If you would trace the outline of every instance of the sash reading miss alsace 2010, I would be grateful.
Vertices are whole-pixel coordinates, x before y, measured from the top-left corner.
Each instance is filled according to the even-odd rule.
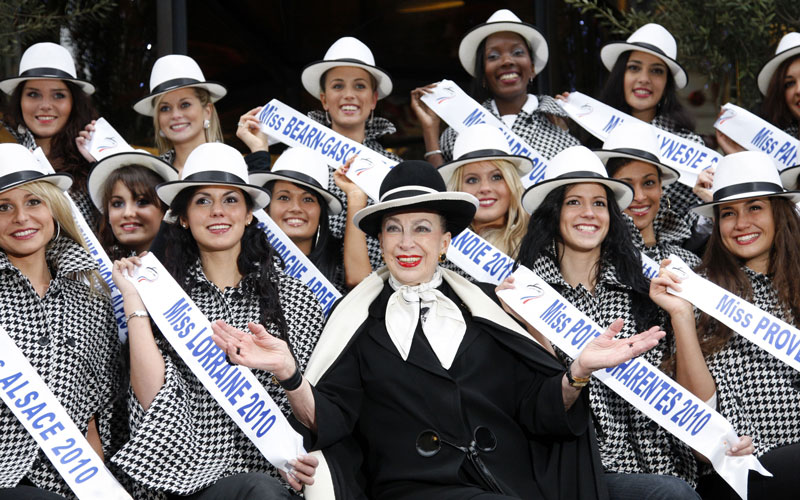
[[[797,138],[792,136],[752,113],[738,106],[728,103],[723,106],[723,111],[714,124],[715,128],[729,137],[747,150],[764,152],[772,158],[779,170],[797,165],[798,147],[800,143]]]
[[[693,141],[665,131],[651,125],[657,137],[659,144],[659,157],[664,164],[680,171],[680,182],[691,187],[695,185],[698,173],[708,168],[715,166],[721,158],[720,154]],[[611,131],[618,125],[626,121],[640,121],[635,118],[579,92],[572,92],[566,101],[558,100],[559,104],[570,117],[583,128],[599,139],[605,141]]]
[[[82,500],[95,500],[99,498],[114,500],[127,500],[131,498],[112,475],[58,400],[2,326],[0,326],[0,396],[5,404],[35,441],[76,496]]]
[[[184,362],[222,408],[259,450],[268,461],[278,468],[285,471],[289,469],[288,461],[304,453],[302,438],[290,425],[281,411],[258,380],[248,368],[228,363],[224,352],[213,342],[210,322],[153,254],[143,256],[134,276],[126,276],[135,286],[154,322]]]
[[[645,360],[639,357],[611,368],[596,371],[592,374],[620,396],[678,438],[708,458],[716,470],[742,498],[747,498],[747,482],[749,469],[770,476],[755,456],[733,457],[724,454],[732,445],[738,442],[738,436],[728,421],[704,402]],[[603,329],[571,304],[532,271],[521,266],[514,274],[516,288],[503,290],[497,293],[511,308],[570,357],[576,358],[587,343],[602,333]]]

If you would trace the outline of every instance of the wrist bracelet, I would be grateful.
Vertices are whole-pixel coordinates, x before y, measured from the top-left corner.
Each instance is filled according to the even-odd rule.
[[[427,159],[431,156],[438,154],[442,155],[442,151],[441,149],[437,149],[435,150],[429,151],[424,154],[422,158]]]
[[[573,377],[571,370],[573,364],[570,364],[567,369],[566,374],[567,379],[569,385],[575,388],[579,389],[584,387],[588,384],[591,379],[591,376],[587,377]]]
[[[297,389],[301,386],[303,380],[303,376],[299,368],[296,363],[295,367],[296,367],[294,374],[287,379],[284,380],[276,379],[279,385],[286,391],[293,391]]]
[[[145,310],[136,310],[126,316],[126,322],[128,322],[133,318],[140,317],[144,318],[148,318],[149,316],[148,312]]]

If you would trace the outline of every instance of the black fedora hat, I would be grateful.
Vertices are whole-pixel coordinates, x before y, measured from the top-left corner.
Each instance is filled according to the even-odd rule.
[[[367,234],[375,237],[380,233],[383,216],[403,211],[429,211],[439,213],[446,218],[446,230],[455,236],[469,226],[477,209],[479,202],[473,195],[462,192],[448,192],[442,178],[435,167],[426,161],[413,160],[399,163],[387,174],[380,186],[380,201],[357,212],[354,216],[354,224]]]

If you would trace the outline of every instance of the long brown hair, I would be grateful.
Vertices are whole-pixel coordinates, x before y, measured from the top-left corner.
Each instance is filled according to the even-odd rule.
[[[784,129],[793,124],[797,124],[797,119],[792,115],[786,103],[784,81],[788,67],[796,60],[800,58],[800,54],[782,62],[775,71],[769,83],[764,101],[762,105],[762,117],[779,128]],[[795,85],[800,85],[800,82],[795,82]]]

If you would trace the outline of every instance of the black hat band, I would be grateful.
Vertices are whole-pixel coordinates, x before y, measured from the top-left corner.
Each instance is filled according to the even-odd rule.
[[[659,158],[653,154],[647,151],[630,148],[616,148],[608,151],[615,153],[618,153],[630,155],[642,158],[644,160],[660,164],[661,162]]]
[[[292,170],[279,170],[273,172],[274,174],[290,178],[295,180],[324,190],[325,188],[314,178],[306,174]],[[281,180],[279,179],[273,179],[276,180]]]
[[[24,78],[28,79],[37,78],[55,78],[72,80],[77,77],[57,68],[40,67],[38,68],[33,68],[20,73],[19,78]]]
[[[573,171],[558,176],[554,179],[582,178],[596,178],[604,180],[609,180],[607,177],[592,171]]]
[[[248,184],[238,176],[227,172],[219,171],[205,171],[192,174],[181,180],[181,182],[202,182],[212,184],[216,183],[231,184]]]
[[[727,186],[714,192],[713,197],[713,202],[721,201],[725,198],[745,193],[751,193],[765,191],[771,194],[780,194],[784,192],[782,185],[768,182],[748,182]]]
[[[669,59],[671,59],[662,49],[654,45],[648,43],[642,42],[627,42],[631,44],[639,46],[657,53]]]
[[[501,156],[510,156],[508,153],[501,150],[493,149],[483,149],[479,150],[471,151],[460,156],[456,161],[461,161],[468,160],[474,158],[490,157]]]
[[[19,171],[0,177],[0,189],[4,189],[5,187],[38,179],[48,175],[38,171]]]
[[[175,88],[191,85],[206,83],[196,79],[190,78],[178,78],[165,81],[156,86],[151,90],[151,94],[157,94],[168,91]]]

